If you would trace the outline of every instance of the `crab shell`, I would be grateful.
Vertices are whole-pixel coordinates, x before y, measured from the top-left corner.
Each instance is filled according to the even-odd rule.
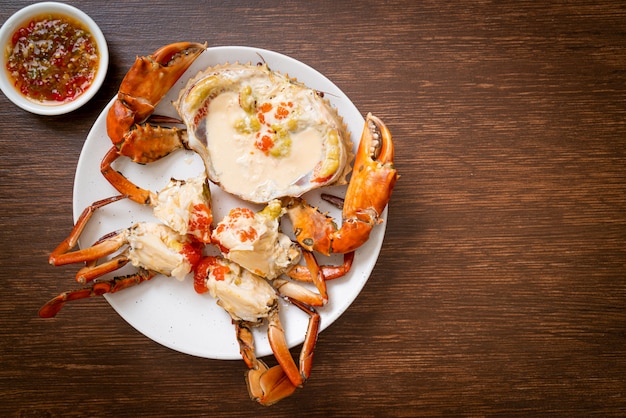
[[[345,124],[334,107],[317,92],[292,78],[271,70],[267,66],[235,63],[216,66],[203,71],[189,81],[174,104],[187,127],[189,147],[198,153],[204,161],[209,178],[227,192],[250,202],[265,203],[273,199],[289,196],[299,196],[315,188],[345,184],[353,155],[350,137]]]

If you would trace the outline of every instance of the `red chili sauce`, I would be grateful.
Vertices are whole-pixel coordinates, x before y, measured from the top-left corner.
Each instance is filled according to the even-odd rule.
[[[99,52],[95,40],[90,32],[79,22],[69,17],[58,14],[47,14],[32,19],[13,34],[11,42],[6,51],[6,69],[16,89],[29,99],[39,102],[47,102],[52,104],[72,101],[90,87],[96,75],[99,59]]]

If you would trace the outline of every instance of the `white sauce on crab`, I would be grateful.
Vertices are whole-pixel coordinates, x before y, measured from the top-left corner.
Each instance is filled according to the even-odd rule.
[[[247,114],[239,105],[239,95],[233,92],[226,92],[215,98],[210,104],[206,124],[207,137],[211,138],[208,142],[208,150],[210,155],[219,157],[211,159],[215,173],[219,177],[221,186],[226,190],[236,190],[241,194],[254,196],[256,201],[266,201],[271,198],[270,191],[277,189],[287,189],[313,170],[318,162],[324,158],[323,149],[324,138],[320,132],[309,127],[291,135],[292,144],[289,158],[278,158],[266,155],[254,146],[254,142],[235,128],[238,120],[246,118]]]
[[[237,265],[223,260],[222,263],[228,266],[230,271],[222,276],[217,280],[214,274],[210,271],[206,283],[207,287],[212,297],[218,299],[218,304],[230,314],[233,319],[238,320],[242,320],[253,323],[265,318],[276,304],[277,298],[275,291],[264,279],[246,270],[241,268]]]
[[[187,127],[187,145],[201,156],[205,164],[209,178],[227,192],[250,202],[261,203],[285,196],[299,196],[313,189],[333,184],[345,184],[352,157],[352,145],[345,125],[335,109],[319,94],[296,80],[270,70],[266,65],[227,64],[210,68],[191,79],[174,104]]]
[[[185,237],[178,234],[166,226],[161,224],[145,222],[137,224],[127,231],[127,238],[129,246],[128,256],[133,266],[156,271],[167,276],[171,276],[182,281],[191,270],[191,265],[188,261],[180,252],[186,239]]]

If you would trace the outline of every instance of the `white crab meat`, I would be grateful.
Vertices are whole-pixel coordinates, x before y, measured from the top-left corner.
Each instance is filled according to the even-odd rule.
[[[312,189],[333,184],[345,184],[352,157],[352,145],[345,125],[335,109],[315,91],[292,79],[268,69],[266,65],[228,64],[208,69],[189,81],[175,105],[187,128],[189,147],[196,151],[204,160],[209,178],[226,191],[250,202],[263,203],[283,196],[299,196]]]
[[[252,323],[261,322],[277,305],[277,297],[275,291],[266,280],[242,268],[238,265],[225,259],[219,259],[215,258],[213,267],[208,270],[208,275],[206,279],[206,285],[212,297],[216,298],[218,305],[225,309],[234,320],[241,320]]]
[[[212,221],[210,193],[206,177],[202,175],[195,178],[184,180],[171,179],[167,186],[159,192],[154,202],[153,214],[161,221],[182,235],[191,235],[201,242],[210,243],[211,225]]]
[[[221,221],[217,225],[212,234],[213,241],[219,245],[225,257],[254,273],[270,280],[277,277],[299,262],[301,252],[288,236],[279,231],[279,218],[284,214],[284,210],[278,200],[272,200],[264,210],[256,213],[246,208],[235,208]]]
[[[155,271],[165,275],[174,277],[182,281],[191,271],[192,266],[184,254],[184,245],[189,243],[188,238],[177,233],[167,226],[157,223],[145,222],[136,224],[127,230],[123,238],[129,244],[128,257],[133,266]]]

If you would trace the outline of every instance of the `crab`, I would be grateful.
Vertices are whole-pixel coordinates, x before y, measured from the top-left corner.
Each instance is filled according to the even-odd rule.
[[[211,196],[208,181],[205,175],[201,175],[183,180],[171,178],[167,186],[156,194],[151,195],[150,204],[153,209],[154,216],[163,223],[182,235],[188,235],[198,242],[205,244],[211,243],[211,239],[213,216],[211,206]]]
[[[398,176],[393,164],[394,150],[390,132],[379,118],[368,114],[356,157],[342,213],[342,227],[336,231],[332,221],[307,204],[300,196],[313,188],[345,184],[352,158],[350,141],[345,125],[335,109],[318,93],[295,80],[269,69],[267,65],[229,64],[209,68],[189,80],[174,104],[187,129],[155,127],[145,122],[161,99],[207,46],[199,43],[176,43],[161,48],[149,57],[139,57],[122,82],[118,96],[107,116],[107,131],[114,144],[101,163],[101,172],[116,189],[134,201],[145,204],[154,200],[153,194],[135,185],[110,166],[121,154],[141,163],[152,162],[180,148],[191,149],[201,156],[210,180],[228,192],[252,203],[265,203],[273,199],[282,198],[299,241],[305,248],[323,253],[349,253],[364,243],[386,207]]]
[[[83,211],[70,234],[49,256],[49,263],[56,266],[85,262],[86,266],[80,269],[75,277],[77,281],[84,284],[92,282],[91,286],[82,289],[63,292],[46,303],[39,311],[39,316],[45,318],[55,317],[66,302],[75,300],[99,296],[106,293],[114,293],[149,280],[160,274],[182,280],[190,273],[202,257],[202,246],[188,235],[181,235],[164,224],[151,222],[139,222],[128,228],[113,232],[104,236],[90,247],[71,251],[76,245],[88,221],[99,208],[125,198],[122,194],[95,202]],[[94,281],[102,276],[120,269],[130,262],[137,269],[136,273],[107,280]],[[96,264],[98,260],[113,254],[114,256],[102,264]]]
[[[55,266],[84,262],[88,265],[76,273],[76,281],[84,285],[121,268],[129,262],[138,269],[138,273],[123,277],[116,277],[107,281],[98,281],[87,288],[62,293],[47,303],[40,311],[40,317],[54,317],[67,301],[76,300],[119,291],[151,279],[158,273],[182,280],[190,273],[201,256],[204,245],[211,242],[211,227],[212,219],[210,193],[205,175],[185,180],[170,179],[169,183],[158,193],[151,193],[152,198],[149,203],[153,208],[154,215],[162,223],[148,222],[139,222],[128,228],[106,234],[90,247],[77,251],[71,251],[78,243],[80,237],[90,219],[98,209],[127,197],[123,195],[113,196],[93,203],[83,210],[69,236],[53,250],[49,258],[49,263]],[[126,249],[105,262],[98,265],[97,261],[115,253],[126,245]]]
[[[206,257],[199,263],[194,276],[194,287],[197,293],[209,292],[229,314],[233,321],[242,357],[249,369],[246,375],[246,380],[250,397],[264,405],[270,405],[290,395],[307,380],[310,374],[314,349],[320,323],[320,316],[314,307],[323,306],[328,300],[325,276],[312,253],[303,251],[284,234],[279,229],[278,221],[285,211],[278,200],[273,200],[264,208],[256,213],[246,208],[235,208],[217,224],[212,236],[214,243],[220,247],[223,257]],[[298,365],[294,361],[289,351],[279,316],[278,294],[310,316]],[[259,325],[268,321],[268,339],[278,365],[270,368],[266,363],[256,357],[251,327]],[[317,292],[280,277],[285,273],[289,275],[301,257],[305,259],[307,271],[316,287]]]
[[[298,299],[297,295],[282,292],[260,276],[223,257],[210,256],[201,260],[194,275],[194,287],[198,293],[210,292],[217,302],[232,318],[242,357],[249,369],[246,375],[247,386],[251,398],[263,405],[269,406],[290,395],[307,380],[310,374],[314,349],[320,324],[320,315],[312,306]],[[286,297],[288,301],[299,308],[310,317],[297,366],[291,355],[279,317],[278,295]],[[254,337],[250,327],[261,325],[264,321],[268,322],[268,339],[278,365],[269,368],[265,362],[257,358],[255,352]],[[320,277],[319,271],[315,269],[315,258],[307,257],[314,275]]]
[[[249,368],[246,379],[250,396],[263,405],[270,405],[292,394],[310,375],[314,349],[321,318],[313,306],[322,306],[328,299],[323,272],[310,252],[301,253],[296,244],[278,230],[278,219],[283,210],[278,201],[270,202],[267,207],[256,214],[245,208],[235,208],[214,229],[215,242],[226,256],[211,256],[202,258],[202,244],[189,235],[181,235],[166,225],[152,222],[140,222],[129,228],[105,235],[90,247],[72,252],[88,221],[99,208],[125,198],[122,194],[95,202],[84,210],[69,236],[50,254],[50,264],[57,265],[86,262],[87,266],[79,270],[76,281],[88,283],[131,262],[138,270],[135,274],[94,282],[91,286],[77,290],[64,292],[53,298],[40,309],[39,315],[44,318],[56,316],[66,302],[117,292],[151,279],[159,273],[182,280],[189,272],[194,272],[194,288],[199,294],[209,292],[232,318],[242,357]],[[280,320],[278,299],[280,295],[310,316],[298,365],[291,356]],[[251,328],[268,321],[268,339],[279,365],[270,368],[256,356]],[[303,255],[306,262],[307,270],[318,289],[319,294],[284,279],[277,279],[281,274],[289,272]],[[115,253],[124,247],[123,251],[100,265],[96,265],[97,260]]]
[[[264,208],[256,213],[246,208],[235,208],[217,224],[212,236],[214,243],[219,246],[224,258],[269,281],[282,294],[312,306],[324,306],[328,301],[325,271],[334,279],[340,275],[336,273],[342,269],[338,266],[319,266],[311,251],[303,250],[279,229],[279,220],[285,211],[278,200],[273,200]],[[316,292],[295,282],[281,278],[283,274],[301,281],[307,281],[314,284]],[[301,257],[305,260],[305,265],[298,264]],[[349,272],[349,265],[344,273]]]
[[[107,133],[113,144],[112,148],[106,153],[101,163],[101,173],[120,193],[141,204],[150,204],[155,196],[148,190],[142,189],[130,181],[111,166],[121,156],[126,156],[135,162],[144,164],[155,161],[186,145],[186,132],[175,127],[164,128],[146,123],[152,115],[156,106],[181,76],[206,48],[206,44],[181,42],[167,45],[157,50],[150,56],[139,56],[122,81],[116,98],[107,114]]]
[[[394,152],[390,133],[381,120],[368,113],[355,159],[347,129],[338,113],[321,94],[263,64],[225,64],[210,68],[191,78],[174,103],[182,121],[152,116],[155,106],[207,46],[199,43],[178,43],[162,47],[149,57],[139,57],[124,78],[117,97],[107,115],[107,132],[113,143],[101,162],[101,173],[121,195],[89,206],[80,218],[71,234],[52,254],[51,263],[56,264],[87,261],[86,276],[78,275],[79,281],[88,282],[126,262],[137,247],[133,246],[133,231],[143,227],[143,223],[97,241],[92,247],[70,253],[87,221],[97,208],[124,197],[154,208],[155,215],[168,225],[151,224],[150,229],[164,228],[177,236],[175,243],[183,243],[184,269],[194,273],[194,287],[198,293],[210,292],[233,319],[242,357],[248,366],[247,381],[251,397],[263,404],[271,404],[289,395],[308,378],[320,319],[315,307],[327,303],[326,281],[346,274],[352,265],[355,250],[368,240],[372,228],[379,223],[398,176],[393,164]],[[182,182],[174,180],[165,190],[156,193],[140,188],[111,166],[121,155],[143,164],[155,161],[180,148],[191,149],[202,158],[208,179],[227,192],[253,204],[267,204],[266,208],[256,213],[238,207],[213,228],[210,202],[204,201],[198,216],[192,213],[197,204],[183,205]],[[158,273],[174,276],[174,270],[159,269],[150,261],[135,262],[140,271],[131,277],[96,282],[89,288],[61,294],[43,307],[39,315],[52,316],[68,301],[120,290],[126,286],[148,280]],[[275,295],[280,295],[310,315],[309,324],[298,367],[291,358],[279,321]],[[317,188],[349,183],[343,206],[341,226],[301,198],[304,193]],[[270,369],[255,356],[251,327],[263,321],[268,321],[271,346],[279,365]],[[339,266],[319,266],[313,251],[323,254],[344,254],[344,263]],[[210,243],[216,244],[224,255],[198,261],[201,247]],[[244,301],[251,307],[246,317],[229,296],[241,295],[243,282],[249,285]],[[279,231],[280,220],[284,215],[290,218],[297,245]],[[116,251],[126,244],[129,249],[98,266],[97,260]],[[186,128],[153,126],[147,121],[161,121],[169,125],[182,123]],[[285,278],[313,282],[316,292]],[[200,181],[204,197],[210,196],[207,182]],[[162,250],[164,256],[173,250],[166,245]],[[176,200],[175,211],[166,203]],[[252,240],[246,234],[253,230],[256,235]]]

